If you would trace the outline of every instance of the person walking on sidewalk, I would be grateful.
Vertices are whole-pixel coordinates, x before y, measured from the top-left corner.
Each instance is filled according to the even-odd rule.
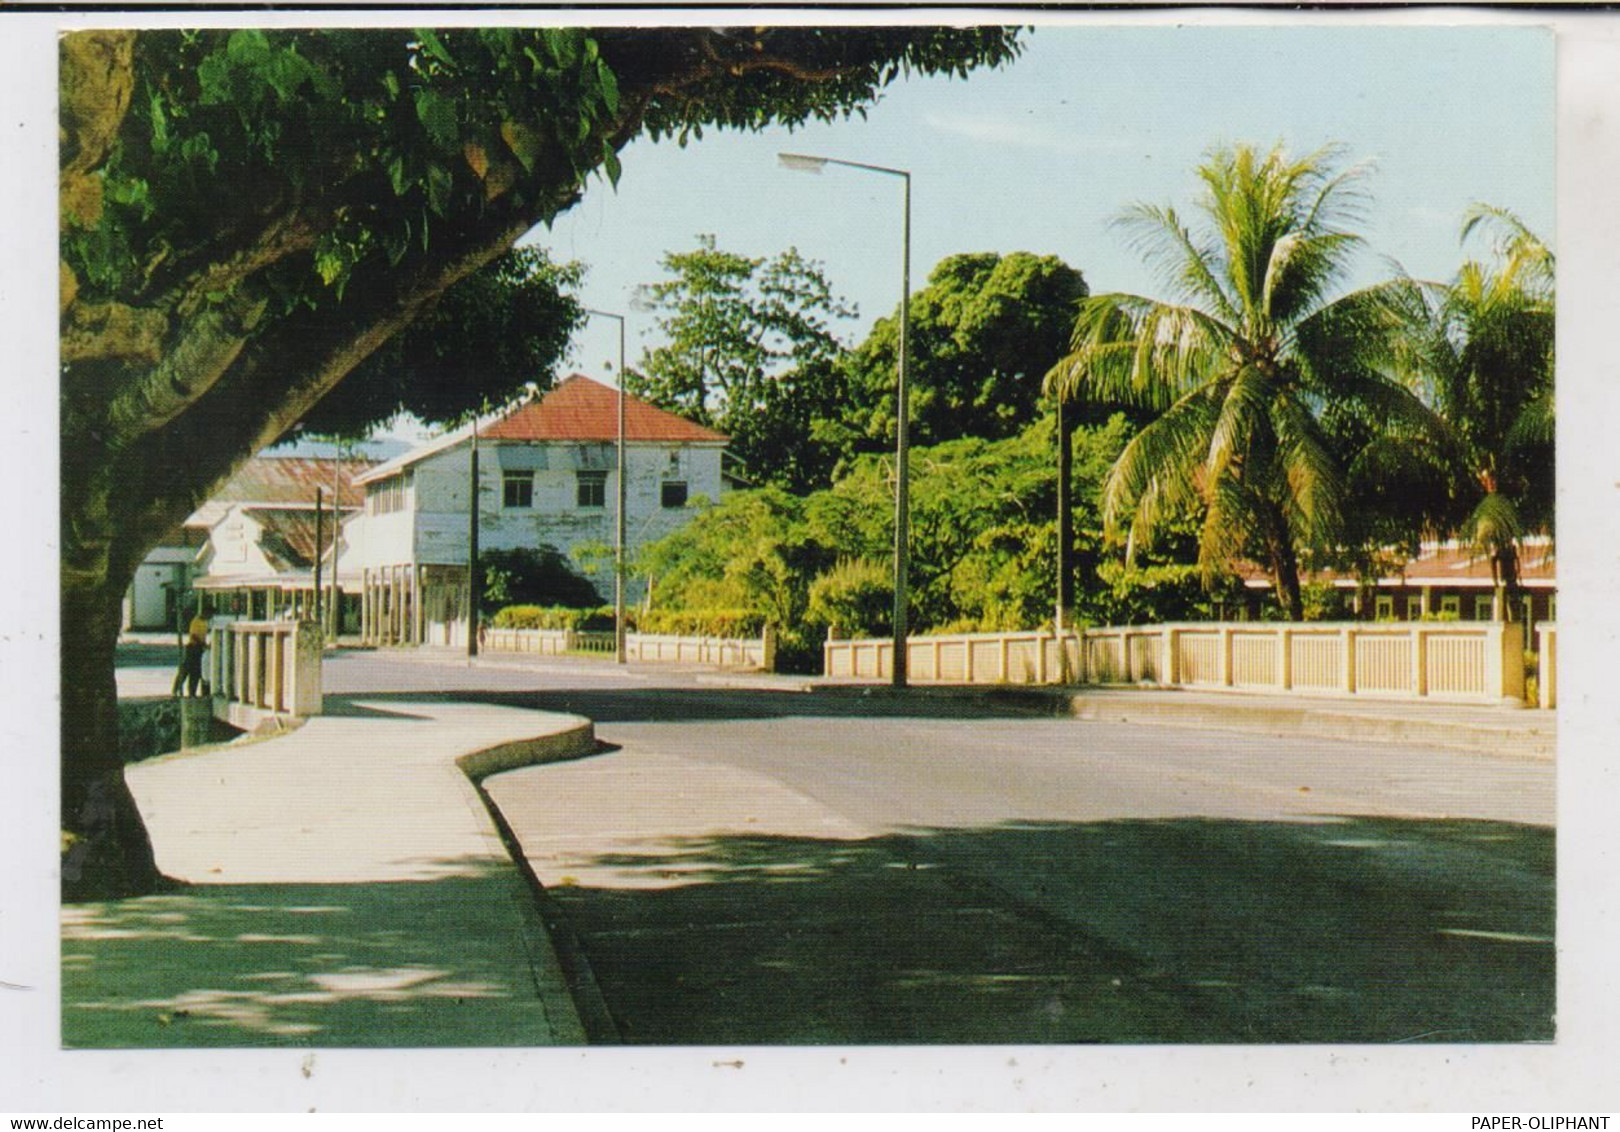
[[[202,682],[203,657],[207,646],[208,622],[199,615],[193,617],[188,627],[188,633],[183,645],[180,663],[175,676],[171,693],[175,697],[181,696],[183,686],[188,697],[196,697],[199,693]]]

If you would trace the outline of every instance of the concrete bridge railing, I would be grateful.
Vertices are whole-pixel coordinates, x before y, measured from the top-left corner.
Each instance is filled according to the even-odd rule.
[[[633,633],[626,633],[626,656],[631,661],[702,664],[725,668],[773,670],[775,663],[775,636],[768,627],[760,638],[725,638]],[[614,634],[610,631],[594,631],[492,628],[484,631],[481,646],[486,650],[547,655],[587,652],[610,655],[614,652]]]
[[[1190,623],[1094,628],[1059,635],[1049,631],[911,637],[908,642],[908,678],[919,683],[1037,683],[1140,684],[1214,690],[1225,689],[1371,698],[1420,698],[1461,702],[1522,703],[1525,690],[1524,626],[1496,622]],[[824,646],[824,673],[834,677],[887,679],[894,649],[888,639],[830,640]],[[1541,697],[1548,707],[1555,702],[1554,626],[1543,626]]]
[[[210,625],[210,668],[207,676],[212,689],[214,715],[235,727],[250,731],[270,720],[288,721],[322,714],[322,679],[323,635],[316,621],[248,621],[220,618]]]

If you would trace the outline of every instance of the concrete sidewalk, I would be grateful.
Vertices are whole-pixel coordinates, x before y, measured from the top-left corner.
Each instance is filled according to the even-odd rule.
[[[591,724],[580,717],[485,705],[328,698],[329,712],[285,736],[201,749],[133,765],[127,773],[165,875],[186,883],[172,892],[127,900],[69,905],[63,909],[63,1042],[70,1047],[124,1047],[230,1045],[409,1046],[580,1044],[585,1036],[561,968],[524,878],[508,853],[473,781],[496,771],[587,754],[595,745]]]

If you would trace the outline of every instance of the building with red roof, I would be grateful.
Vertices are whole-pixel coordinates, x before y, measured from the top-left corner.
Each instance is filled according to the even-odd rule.
[[[465,643],[472,425],[468,424],[372,468],[355,479],[365,498],[361,512],[346,525],[340,576],[357,584],[362,596],[363,638],[376,643]],[[611,550],[616,536],[620,394],[615,388],[576,373],[544,395],[476,423],[480,551],[550,547],[574,562],[583,548]],[[694,514],[689,505],[699,498],[717,499],[725,487],[721,464],[728,437],[628,394],[624,398],[626,554],[682,527]],[[589,579],[607,600],[612,589],[610,558]]]

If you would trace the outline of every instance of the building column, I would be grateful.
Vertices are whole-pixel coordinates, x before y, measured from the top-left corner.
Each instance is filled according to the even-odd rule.
[[[419,568],[413,564],[406,567],[410,593],[409,613],[410,619],[408,634],[411,643],[418,646],[422,643],[420,633],[420,616],[421,594]]]
[[[425,646],[428,641],[428,567],[419,564],[416,568],[416,644]]]
[[[396,565],[389,568],[389,644],[398,645],[401,641],[402,611],[401,606],[402,592],[399,567]]]

